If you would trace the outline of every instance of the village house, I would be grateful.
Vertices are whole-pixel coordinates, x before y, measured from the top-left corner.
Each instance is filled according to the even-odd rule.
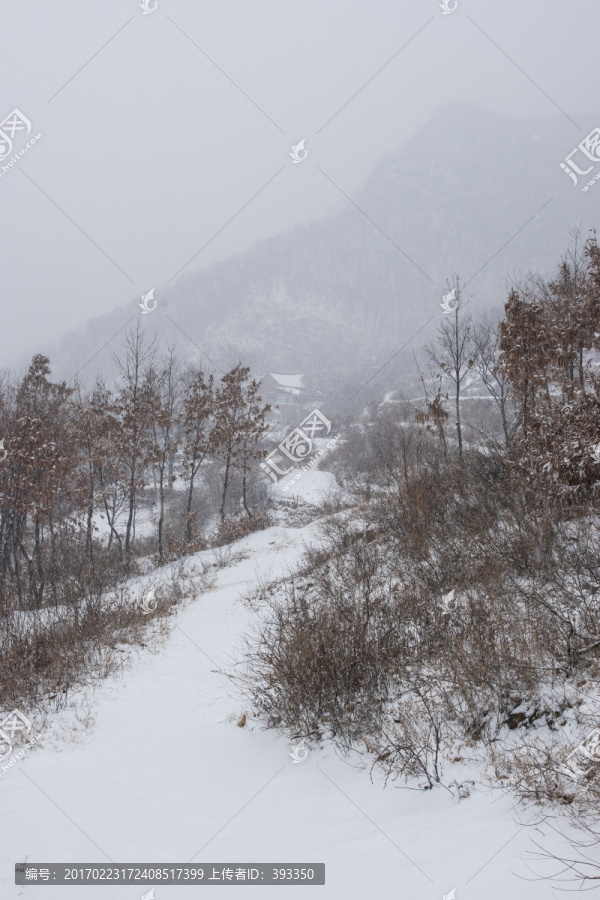
[[[307,387],[305,383],[303,374],[292,374],[268,373],[261,381],[260,393],[263,400],[273,406],[276,404],[293,405],[301,404],[307,400]]]

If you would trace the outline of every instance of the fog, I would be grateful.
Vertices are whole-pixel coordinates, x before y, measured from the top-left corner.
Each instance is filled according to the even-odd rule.
[[[437,0],[357,2],[192,2],[188,0],[160,0],[154,12],[145,15],[136,0],[89,2],[3,0],[0,10],[2,40],[0,117],[18,108],[42,137],[0,177],[0,216],[2,224],[2,319],[0,350],[3,367],[27,353],[43,350],[49,341],[155,287],[172,285],[177,277],[252,246],[258,240],[344,208],[383,154],[401,146],[440,106],[457,99],[470,100],[501,114],[523,117],[569,116],[574,147],[587,134],[577,116],[597,108],[597,37],[600,25],[600,7],[589,0],[571,2],[460,0],[454,13],[443,15]],[[303,138],[308,156],[295,166],[288,153]],[[556,180],[565,178],[558,165],[572,147],[556,146]],[[444,134],[439,134],[438,153],[444,157]],[[23,136],[15,136],[15,150],[22,148]]]
[[[600,880],[600,249],[592,233],[600,224],[599,0],[24,0],[0,0],[0,276],[0,789],[4,819],[0,897],[20,898],[29,883],[47,884],[43,900],[63,900],[62,886],[78,884],[77,900],[108,896],[166,900],[173,884],[269,884],[253,897],[313,897],[309,885],[328,885],[319,898],[543,900],[560,889],[593,888]]]

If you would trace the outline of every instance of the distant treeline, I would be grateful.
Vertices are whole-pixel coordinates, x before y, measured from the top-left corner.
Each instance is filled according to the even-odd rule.
[[[7,380],[0,388],[0,438],[4,438],[4,452],[0,452],[0,602],[39,609],[49,597],[59,603],[62,585],[76,567],[109,564],[106,555],[128,572],[134,551],[136,513],[153,498],[156,538],[144,552],[154,549],[162,563],[170,543],[170,558],[176,545],[179,556],[194,549],[200,539],[199,516],[204,523],[211,513],[222,521],[232,509],[231,493],[235,487],[234,510],[251,517],[257,495],[250,472],[266,453],[263,440],[269,428],[265,418],[271,407],[260,400],[258,383],[250,378],[250,368],[237,364],[218,381],[195,368],[182,368],[172,350],[160,361],[155,349],[139,327],[128,335],[123,356],[117,359],[121,378],[113,391],[99,381],[90,393],[52,381],[49,358],[35,355],[25,376],[16,383]],[[106,524],[106,538],[100,541],[96,528],[101,516]],[[210,491],[203,479],[203,468],[209,473]],[[177,478],[182,490],[171,490]],[[202,505],[196,496],[201,487]]]

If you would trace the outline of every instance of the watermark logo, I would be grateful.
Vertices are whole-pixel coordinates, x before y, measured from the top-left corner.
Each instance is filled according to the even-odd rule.
[[[141,605],[141,609],[143,614],[147,615],[153,612],[157,609],[158,602],[155,596],[155,590],[151,589],[148,593],[143,599]]]
[[[592,449],[592,455],[594,459],[594,462],[599,462],[600,464],[600,443],[597,443]],[[0,441],[0,446],[1,448],[2,444]]]
[[[445,0],[441,3],[439,5],[442,10],[444,15],[449,14],[453,12],[457,9],[458,4],[458,0],[454,0],[454,6],[450,6],[449,4],[452,0]]]
[[[600,762],[600,729],[594,728],[587,736],[567,757],[565,761],[566,765],[560,767],[562,772],[577,783],[581,776],[585,777],[594,769],[593,765],[589,765],[584,769],[579,768],[575,761],[579,757],[591,762],[596,763]]]
[[[157,9],[158,5],[158,0],[154,0],[154,6],[150,6],[150,0],[144,0],[138,4],[142,10],[144,15],[149,14],[153,12]]]
[[[0,124],[0,161],[11,154],[13,147],[13,140],[17,132],[25,131],[26,136],[30,133],[32,128],[32,123],[19,109],[15,108]]]
[[[456,288],[455,288],[447,294],[443,296],[443,301],[440,305],[445,315],[455,312],[458,306],[458,301],[456,298]]]
[[[8,455],[8,451],[5,449],[4,444],[5,439],[3,437],[0,441],[0,462],[2,462],[6,459]]]
[[[25,735],[29,735],[32,728],[32,724],[26,716],[17,709],[13,709],[4,719],[0,724],[0,763],[6,760],[6,765],[0,764],[0,778],[4,776],[14,764],[17,760],[22,759],[25,755],[27,747],[23,746],[17,751],[13,752],[13,741],[16,733],[21,733]],[[27,743],[29,747],[35,744],[39,740],[39,733],[28,739]],[[12,758],[7,759],[8,755]]]
[[[455,592],[455,588],[442,598],[442,604],[443,610],[442,615],[448,615],[456,609]]]
[[[447,895],[443,895],[443,900],[455,900],[456,894],[456,889],[452,889]]]
[[[155,900],[154,895],[154,888],[147,892],[146,894],[142,895],[141,900]]]
[[[306,748],[304,743],[304,739],[301,739],[292,750],[294,751],[289,754],[292,758],[293,764],[299,763],[300,762],[307,758],[308,752]],[[304,755],[300,755],[303,751]]]
[[[0,760],[4,759],[10,755],[13,749],[13,740],[16,733],[23,733],[27,735],[31,732],[32,724],[25,715],[15,708],[5,718],[0,724]]]
[[[587,176],[600,162],[600,126],[593,129],[573,151],[565,158],[565,162],[558,164],[572,180],[576,187],[578,184],[578,176]],[[600,177],[600,172],[597,172],[594,176],[581,190],[586,192]],[[587,168],[581,168],[581,166],[587,166]],[[576,161],[572,158],[576,156]],[[576,154],[580,154],[579,158]],[[592,165],[589,164],[591,160]]]
[[[288,153],[292,158],[294,164],[298,163],[302,161],[307,158],[308,152],[305,148],[305,140],[307,139],[303,139],[297,144],[292,146],[292,151]]]
[[[138,303],[138,306],[142,309],[142,314],[146,314],[151,312],[155,310],[157,306],[157,302],[154,298],[154,288],[149,291],[149,292],[142,296],[142,302]],[[149,301],[151,301],[154,300],[154,306],[149,306]]]
[[[41,133],[37,134],[12,156],[8,159],[13,150],[14,143],[21,135],[28,136],[32,129],[32,123],[19,109],[15,108],[0,124],[0,178],[4,175],[14,164],[22,156],[42,137]],[[7,164],[2,164],[5,159]]]
[[[260,465],[272,479],[276,483],[290,472],[298,462],[302,462],[311,455],[313,447],[313,439],[317,433],[322,432],[327,436],[331,430],[331,422],[316,408],[304,419],[302,423],[289,434],[266,458]],[[284,470],[279,466],[288,462],[290,459],[292,464]],[[279,452],[288,459],[274,459]]]

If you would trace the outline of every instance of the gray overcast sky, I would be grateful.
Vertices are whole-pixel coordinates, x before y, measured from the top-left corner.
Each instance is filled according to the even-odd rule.
[[[598,109],[598,54],[600,3],[596,0],[458,0],[457,11],[444,16],[437,0],[160,0],[156,11],[144,16],[136,0],[0,0],[0,120],[18,107],[43,137],[0,178],[1,272],[0,367],[86,320],[166,282],[253,197],[258,194],[187,266],[186,273],[251,245],[257,240],[299,222],[321,217],[346,203],[315,167],[321,164],[348,194],[357,190],[382,154],[398,148],[441,105],[457,99],[471,100],[503,114],[528,117],[570,114]],[[293,165],[287,151],[304,137],[309,154],[305,164]],[[574,124],[571,150],[586,135]]]

